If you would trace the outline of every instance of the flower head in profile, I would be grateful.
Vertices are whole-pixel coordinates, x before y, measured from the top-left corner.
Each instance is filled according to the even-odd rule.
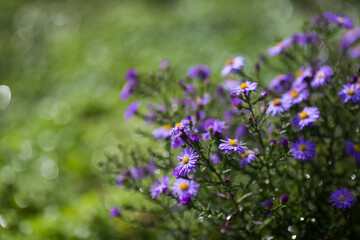
[[[338,94],[341,100],[345,103],[350,101],[350,100],[355,103],[356,103],[360,102],[360,87],[357,86],[357,84],[346,84],[348,85],[343,85],[343,87],[339,93]]]
[[[268,52],[270,56],[274,56],[279,54],[285,51],[287,47],[291,46],[293,42],[293,39],[291,38],[287,38],[283,40],[275,44],[276,45],[269,48],[268,47]]]
[[[171,147],[174,148],[180,148],[184,143],[185,145],[185,142],[182,137],[183,133],[179,132],[180,133],[171,136]]]
[[[187,179],[179,178],[175,180],[174,185],[169,189],[171,189],[174,196],[179,197],[183,196],[185,194],[190,194],[191,196],[195,196],[197,193],[200,186],[200,184]]]
[[[249,93],[252,91],[256,92],[257,86],[258,84],[254,82],[247,81],[242,83],[241,84],[239,87],[235,88],[230,91],[232,96],[240,95],[242,93],[248,94]]]
[[[346,141],[345,145],[346,147],[346,151],[348,154],[350,156],[356,159],[356,162],[360,163],[360,144],[354,143],[350,141]]]
[[[141,102],[139,101],[134,101],[136,102],[132,102],[128,107],[124,114],[124,118],[125,120],[129,120],[132,116],[136,114],[141,104]]]
[[[187,193],[182,194],[184,195],[179,196],[178,200],[181,202],[178,204],[178,206],[183,205],[187,205],[191,203],[192,202],[191,199],[191,194]]]
[[[266,111],[266,115],[270,116],[276,116],[281,113],[285,111],[289,110],[289,109],[291,105],[291,100],[283,97],[284,98],[278,99],[280,98],[275,98],[274,100],[269,103],[269,106]]]
[[[190,122],[188,119],[185,119],[180,122],[176,123],[175,123],[174,127],[171,129],[170,134],[171,136],[181,133],[182,130],[187,130],[189,128]]]
[[[250,164],[250,163],[256,159],[255,152],[251,150],[245,150],[245,153],[241,154],[240,154],[242,161],[241,159],[240,166],[242,168],[244,168]]]
[[[267,208],[272,208],[273,206],[273,200],[272,199],[268,199],[264,201],[261,205]]]
[[[360,56],[360,44],[358,44],[353,47],[349,49],[348,48],[347,54],[351,60],[352,59],[359,58]]]
[[[197,157],[198,159],[199,155],[193,148],[185,148],[183,152],[180,153],[180,156],[177,156],[177,157],[180,162],[174,170],[173,172],[173,176],[176,176],[177,178],[186,176],[189,172],[194,171],[196,167],[196,164],[198,164]]]
[[[153,133],[154,138],[159,139],[166,139],[170,137],[170,134],[172,127],[171,125],[163,125],[163,126],[154,130]]]
[[[277,74],[273,80],[269,83],[269,89],[278,92],[283,92],[289,89],[293,76],[292,74],[285,74],[279,73],[281,74]]]
[[[145,169],[142,167],[133,167],[129,168],[129,171],[131,175],[134,179],[138,181],[144,178],[146,175]]]
[[[187,73],[187,77],[191,79],[196,79],[194,78],[200,79],[207,83],[211,82],[210,81],[211,70],[208,66],[204,65],[195,65],[190,68]]]
[[[303,161],[305,162],[309,160],[314,158],[316,154],[316,145],[313,141],[309,140],[307,140],[307,141],[302,138],[298,138],[298,140],[297,141],[292,143],[291,146],[290,151],[296,160]]]
[[[330,201],[333,202],[332,206],[333,206],[344,211],[347,209],[345,208],[351,208],[355,203],[355,199],[353,195],[352,196],[352,192],[345,188],[340,188],[342,189],[337,189],[332,193],[330,197]]]
[[[207,132],[202,134],[202,136],[203,140],[207,140],[211,138],[210,131],[212,131],[212,134],[222,134],[224,129],[226,129],[229,127],[227,126],[226,126],[224,121],[220,121],[219,119],[209,119],[205,121],[203,125],[204,130],[207,130]]]
[[[109,213],[110,217],[117,217],[121,215],[121,212],[119,208],[118,207],[115,207],[111,208],[111,209]]]
[[[150,187],[151,196],[153,199],[160,195],[160,194],[164,192],[167,194],[169,194],[169,193],[168,189],[171,182],[169,177],[165,176],[163,176],[161,180],[159,179],[156,180]]]
[[[239,56],[232,58],[227,61],[226,64],[221,73],[223,77],[227,77],[228,76],[232,73],[236,73],[241,71],[242,70],[244,65],[245,65],[245,60],[243,56]]]
[[[320,67],[318,71],[316,73],[312,81],[311,82],[311,86],[315,88],[317,88],[328,83],[329,79],[334,75],[334,73],[330,66],[325,65],[325,66]]]
[[[339,27],[348,28],[350,29],[351,28],[354,26],[354,22],[352,19],[345,15],[332,13],[333,12],[326,12],[322,15],[331,23],[337,24]]]
[[[136,88],[137,84],[138,73],[136,69],[130,69],[125,75],[125,80],[126,78],[127,82],[122,89],[120,94],[120,98],[121,100],[125,100],[131,96],[133,92]]]
[[[345,50],[357,41],[360,37],[360,27],[357,27],[350,29],[342,36],[341,43],[341,49],[344,50]]]
[[[282,96],[289,99],[291,105],[298,104],[307,99],[310,95],[310,93],[307,87],[306,83],[301,83],[303,84],[300,84],[296,87],[294,87],[289,91]]]
[[[244,142],[238,140],[238,136],[234,139],[230,139],[227,137],[226,136],[226,140],[221,139],[221,143],[222,142],[219,146],[219,149],[226,153],[228,153],[232,154],[234,150],[234,152],[235,152],[244,154],[245,152],[248,148],[246,147]]]
[[[318,120],[320,116],[320,113],[317,107],[305,107],[302,111],[295,116],[292,120],[293,125],[298,129],[302,129],[307,126],[312,126],[314,122]]]

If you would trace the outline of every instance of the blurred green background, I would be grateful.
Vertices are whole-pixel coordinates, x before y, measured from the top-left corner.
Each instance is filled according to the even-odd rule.
[[[131,66],[145,71],[155,70],[162,59],[168,59],[177,69],[178,76],[182,77],[191,65],[201,63],[209,65],[214,70],[213,81],[220,81],[219,73],[225,60],[240,53],[248,60],[248,68],[255,62],[259,53],[263,52],[279,38],[291,36],[294,31],[301,31],[302,22],[311,18],[319,9],[348,14],[359,24],[359,1],[337,1],[243,0],[124,0],[114,1],[76,0],[52,1],[12,0],[2,1],[0,9],[0,83],[11,87],[12,97],[9,106],[0,112],[0,239],[151,239],[151,236],[131,225],[108,217],[108,211],[113,206],[128,203],[142,204],[132,193],[110,185],[107,177],[102,175],[97,165],[98,161],[104,158],[104,152],[114,153],[118,141],[141,142],[133,130],[142,124],[139,120],[123,121],[123,113],[131,99],[127,102],[120,102],[118,95],[125,82],[123,75]]]

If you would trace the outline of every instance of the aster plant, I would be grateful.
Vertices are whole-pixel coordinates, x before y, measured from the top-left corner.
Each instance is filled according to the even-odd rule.
[[[360,189],[357,183],[360,160],[360,97],[359,60],[360,27],[354,27],[354,20],[344,15],[327,12],[313,17],[311,23],[306,23],[301,32],[279,41],[275,44],[269,43],[268,56],[262,54],[252,68],[251,62],[242,56],[230,57],[223,66],[218,66],[212,69],[202,64],[193,66],[178,80],[169,61],[163,62],[155,73],[146,73],[132,69],[125,75],[126,83],[120,93],[121,100],[133,99],[124,117],[129,120],[136,116],[144,120],[147,125],[135,131],[149,144],[137,144],[135,148],[124,141],[119,145],[119,154],[109,155],[99,164],[112,179],[115,187],[130,189],[141,193],[146,204],[141,209],[131,206],[112,203],[120,208],[111,211],[110,215],[153,231],[162,239],[357,239],[360,233],[360,209],[357,198]]]

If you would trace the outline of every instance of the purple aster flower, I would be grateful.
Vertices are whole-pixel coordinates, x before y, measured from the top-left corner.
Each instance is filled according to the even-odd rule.
[[[133,168],[129,168],[130,173],[133,178],[137,181],[141,180],[142,179],[145,177],[145,169],[142,167],[135,168],[137,167],[131,167]]]
[[[171,182],[169,177],[165,176],[163,176],[161,180],[159,179],[156,180],[150,187],[151,196],[153,199],[160,195],[160,194],[164,192],[167,194],[169,194],[169,193],[168,189]]]
[[[267,108],[266,115],[271,116],[269,115],[276,116],[281,113],[290,109],[291,103],[290,99],[286,98],[280,98],[282,99],[276,98],[274,100],[269,103],[269,107]]]
[[[283,147],[288,147],[288,140],[284,138],[280,140],[280,144],[281,143]]]
[[[283,195],[281,198],[281,202],[282,204],[286,204],[288,201],[288,197],[289,199],[288,195]]]
[[[295,159],[306,162],[307,161],[315,157],[316,153],[316,145],[313,141],[309,140],[306,141],[302,138],[297,138],[299,139],[295,142],[291,144],[290,152],[291,152]]]
[[[187,193],[182,194],[184,195],[179,196],[179,198],[178,198],[180,202],[181,203],[177,205],[179,206],[184,205],[187,205],[191,203],[192,202],[191,199],[191,194]]]
[[[179,84],[183,89],[186,93],[193,93],[195,92],[195,88],[194,86],[190,84],[186,84],[185,81],[181,80],[180,79]]]
[[[269,200],[265,200],[261,205],[267,208],[272,208],[273,207],[273,203],[272,199],[267,199]]]
[[[204,65],[195,65],[190,68],[187,73],[187,77],[191,79],[196,79],[194,78],[202,79],[204,82],[209,83],[210,81],[211,70],[208,66]]]
[[[240,163],[240,167],[243,168],[250,164],[250,163],[256,159],[255,152],[251,150],[245,150],[245,153],[241,154],[241,159],[242,159]]]
[[[211,97],[210,94],[206,94],[208,93],[204,94],[202,98],[201,97],[197,97],[196,100],[196,104],[201,107],[206,105],[211,101]]]
[[[170,66],[170,62],[169,61],[165,59],[166,60],[162,60],[159,64],[159,67],[163,69],[165,69],[169,67]]]
[[[357,46],[350,48],[347,52],[347,56],[348,54],[349,58],[353,59],[358,58],[360,57],[360,44],[356,45]]]
[[[274,56],[285,51],[287,47],[291,46],[293,42],[293,39],[291,38],[287,38],[277,43],[276,42],[275,46],[268,48],[268,52],[270,56]]]
[[[228,91],[230,91],[232,89],[236,88],[240,86],[242,82],[238,80],[234,79],[226,79],[222,82],[221,87],[224,89]]]
[[[140,108],[141,102],[139,101],[134,101],[136,102],[132,102],[127,109],[124,114],[124,118],[125,120],[129,120],[131,117],[137,113],[139,106]]]
[[[154,159],[151,158],[147,166],[146,167],[146,173],[149,175],[153,175],[155,171],[155,167],[156,168]]]
[[[138,74],[137,70],[135,69],[131,69],[125,74],[125,78],[128,82],[132,82],[137,80]]]
[[[119,208],[118,207],[115,207],[111,208],[111,209],[109,213],[110,217],[116,217],[120,216],[121,213]]]
[[[346,144],[346,150],[348,154],[349,155],[354,158],[355,158],[358,163],[360,162],[360,144],[356,144],[350,141],[346,141],[345,146]]]
[[[129,174],[129,169],[125,169],[122,173],[117,176],[116,182],[116,186],[119,187],[123,185],[123,182],[127,176],[128,172]]]
[[[304,83],[306,82],[304,81],[313,77],[312,67],[305,67],[307,68],[301,67],[299,67],[301,68],[297,71],[295,76],[296,78],[293,83],[294,88],[295,87]]]
[[[181,132],[177,134],[171,136],[171,147],[174,148],[180,148],[183,144],[184,146],[185,142],[182,137],[182,133]]]
[[[348,85],[343,85],[343,87],[339,93],[338,94],[341,100],[345,103],[349,102],[350,100],[355,103],[356,103],[360,102],[360,88],[356,85],[358,84],[346,84]]]
[[[235,131],[236,136],[242,137],[243,136],[247,136],[248,134],[247,125],[245,124],[238,126]]]
[[[230,139],[227,137],[226,136],[226,140],[221,139],[221,143],[222,142],[219,146],[219,149],[226,153],[228,153],[232,154],[234,150],[235,152],[244,154],[245,152],[248,148],[244,146],[246,144],[243,142],[238,140],[238,136],[234,139]]]
[[[221,159],[218,154],[213,153],[215,154],[210,155],[210,159],[212,162],[212,163],[216,165],[217,164],[221,163]]]
[[[241,107],[243,101],[240,99],[235,97],[235,99],[234,97],[231,101],[231,103],[233,106],[238,108]]]
[[[249,93],[252,91],[255,91],[256,93],[257,86],[258,84],[254,82],[247,81],[245,82],[244,82],[237,88],[231,90],[231,95],[236,96],[236,95],[240,95],[242,93],[248,94]]]
[[[298,129],[302,129],[307,126],[312,126],[314,122],[318,120],[320,116],[320,113],[317,107],[305,107],[302,111],[295,116],[292,120],[293,125]]]
[[[236,73],[241,71],[242,70],[244,65],[245,65],[245,60],[243,56],[238,56],[233,58],[232,58],[227,61],[226,64],[221,73],[223,77],[226,77],[232,73]]]
[[[200,184],[192,181],[180,178],[177,178],[175,181],[174,185],[171,188],[172,192],[174,196],[179,197],[185,194],[191,194],[189,195],[194,196],[197,194]]]
[[[207,132],[202,134],[202,137],[204,141],[209,139],[211,138],[210,134],[210,130],[212,130],[213,134],[221,134],[223,133],[222,129],[223,130],[228,128],[228,126],[226,126],[224,121],[221,121],[217,119],[209,119],[204,122],[203,127]]]
[[[354,28],[349,30],[342,36],[341,43],[341,49],[344,50],[345,50],[357,41],[360,37],[360,27],[356,27]]]
[[[325,19],[320,15],[316,15],[311,17],[311,21],[314,26],[320,27],[324,27],[326,24]]]
[[[331,23],[332,23],[336,24],[341,27],[346,28],[352,28],[354,25],[354,21],[350,18],[345,15],[339,14],[335,14],[331,12],[326,12],[322,15]]]
[[[353,195],[352,196],[352,192],[345,188],[340,188],[342,189],[337,189],[332,193],[330,197],[330,201],[333,202],[332,206],[336,207],[343,210],[344,212],[346,209],[347,208],[351,208],[355,203],[355,199]]]
[[[307,90],[307,86],[304,82],[303,84],[299,84],[297,87],[293,87],[292,89],[283,95],[283,98],[285,98],[289,99],[291,105],[298,104],[307,99],[310,95],[310,93],[308,89]]]
[[[187,130],[189,127],[190,121],[186,119],[185,119],[180,122],[175,124],[175,126],[171,129],[170,134],[171,136],[181,133],[182,130]]]
[[[129,98],[132,94],[136,87],[136,83],[135,82],[131,83],[130,82],[126,84],[125,84],[120,93],[120,98],[121,100],[125,100]]]
[[[185,148],[183,152],[180,153],[181,156],[177,156],[177,157],[180,162],[174,170],[173,172],[173,176],[176,176],[177,178],[186,176],[189,172],[194,171],[198,162],[197,159],[199,156],[199,154],[192,148]]]
[[[292,74],[277,74],[275,78],[269,83],[269,89],[275,91],[279,92],[283,92],[289,89],[293,76]]]
[[[153,136],[157,139],[161,138],[162,139],[166,139],[170,137],[170,134],[172,127],[171,125],[163,125],[162,127],[158,128],[153,131]]]
[[[325,65],[325,66],[320,67],[318,71],[316,73],[312,81],[311,82],[311,86],[315,88],[316,88],[325,84],[329,81],[329,80],[334,74],[334,73],[330,66]]]
[[[305,33],[296,33],[292,36],[293,42],[294,42],[298,44],[299,45],[304,46],[308,44],[310,40],[308,35]]]

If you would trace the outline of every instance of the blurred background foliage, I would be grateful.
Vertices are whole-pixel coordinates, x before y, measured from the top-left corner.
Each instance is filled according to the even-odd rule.
[[[213,70],[213,81],[220,81],[219,73],[225,60],[237,54],[243,54],[248,62],[248,70],[256,60],[260,52],[264,52],[278,39],[289,36],[296,31],[301,31],[301,24],[320,9],[347,14],[359,24],[359,1],[311,0],[301,1],[279,0],[147,0],[114,0],[110,1],[82,0],[37,0],[2,1],[0,9],[0,84],[8,85],[12,92],[12,98],[9,106],[0,112],[0,239],[156,239],[156,235],[133,225],[108,217],[108,211],[113,205],[132,204],[139,207],[145,203],[133,193],[109,184],[108,179],[101,174],[96,162],[104,158],[104,153],[114,153],[118,141],[133,145],[145,144],[133,130],[143,124],[135,119],[124,123],[123,113],[129,102],[119,102],[118,94],[125,82],[123,76],[128,69],[134,67],[146,71],[155,70],[161,60],[168,59],[176,69],[178,76],[182,77],[191,65],[201,63],[209,65]]]

